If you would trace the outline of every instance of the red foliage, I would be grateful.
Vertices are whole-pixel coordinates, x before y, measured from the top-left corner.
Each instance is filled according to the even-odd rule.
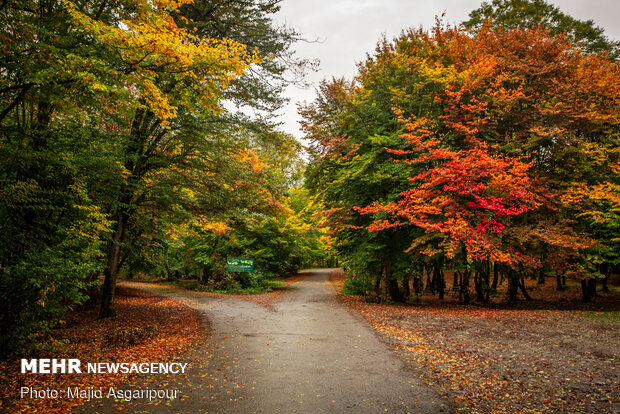
[[[501,239],[493,234],[501,234],[510,221],[506,219],[534,209],[541,204],[540,190],[528,174],[531,164],[523,162],[517,158],[492,154],[485,143],[473,140],[476,146],[470,149],[452,150],[443,145],[441,134],[422,140],[432,133],[420,119],[406,122],[409,132],[402,135],[419,151],[407,161],[412,164],[430,165],[411,178],[414,187],[401,193],[403,199],[384,205],[377,203],[356,210],[362,214],[387,213],[401,220],[394,223],[380,218],[367,228],[371,231],[378,231],[402,224],[414,224],[429,233],[434,232],[448,236],[449,242],[446,251],[450,257],[464,245],[471,259],[489,259],[500,262],[513,263],[521,260],[506,249],[502,249]]]

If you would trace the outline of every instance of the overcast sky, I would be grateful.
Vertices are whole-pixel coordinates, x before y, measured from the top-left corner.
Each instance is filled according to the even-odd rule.
[[[367,52],[372,52],[382,33],[390,39],[399,34],[402,29],[410,27],[427,29],[433,26],[435,17],[445,12],[444,21],[448,23],[459,23],[467,18],[470,11],[479,7],[483,0],[281,0],[281,11],[276,18],[277,23],[289,25],[310,40],[319,38],[320,42],[310,43],[298,43],[295,48],[299,57],[320,60],[320,71],[308,74],[308,80],[313,86],[306,90],[290,87],[286,93],[291,101],[284,109],[280,118],[283,123],[283,130],[299,138],[303,137],[298,126],[296,103],[305,101],[310,102],[315,98],[314,86],[322,79],[343,76],[349,79],[356,74],[356,63],[363,60]],[[570,15],[581,20],[592,19],[599,26],[603,27],[608,36],[615,39],[620,39],[620,0],[548,0]]]

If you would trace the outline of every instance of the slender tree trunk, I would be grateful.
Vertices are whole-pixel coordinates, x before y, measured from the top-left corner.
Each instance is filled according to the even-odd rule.
[[[386,256],[385,263],[385,277],[386,283],[390,298],[394,301],[400,303],[404,302],[404,297],[400,289],[397,281],[392,276],[391,268],[391,264],[390,260]]]
[[[443,301],[445,292],[444,287],[444,281],[443,272],[441,268],[441,265],[439,263],[434,265],[434,278],[438,293],[438,298]]]
[[[538,284],[544,284],[546,283],[545,272],[545,265],[548,255],[547,247],[543,246],[540,259],[541,259],[541,268],[539,269],[538,280]]]
[[[116,215],[116,222],[114,234],[107,253],[107,264],[104,273],[104,282],[101,294],[101,302],[99,314],[99,318],[115,316],[114,303],[114,299],[117,276],[119,268],[119,263],[121,247],[124,238],[126,223],[127,225],[128,217],[123,208],[119,208]]]
[[[602,284],[601,291],[606,293],[610,292],[608,285],[608,275],[605,275],[603,279],[602,280]]]
[[[389,273],[387,256],[384,260],[384,271],[382,272],[384,277],[383,276],[384,286],[384,295],[383,300],[387,302],[389,295]]]
[[[405,274],[405,275],[402,280],[403,288],[403,294],[405,301],[409,299],[411,295],[410,284],[410,280],[409,275]]]
[[[486,270],[484,282],[484,291],[485,301],[486,303],[490,302],[490,292],[491,290],[490,285],[490,281],[493,264],[490,260],[487,260]]]
[[[564,286],[562,282],[562,274],[558,271],[556,269],[556,290],[559,291],[563,290],[564,288]]]
[[[467,305],[470,301],[469,288],[470,270],[466,269],[461,275],[460,292],[459,290],[461,301]]]
[[[471,270],[468,261],[468,253],[466,247],[462,242],[461,249],[463,257],[464,270],[461,274],[460,288],[459,292],[459,296],[462,302],[466,304],[470,303],[469,288],[469,282]]]
[[[422,274],[416,274],[414,275],[413,284],[414,291],[417,295],[423,292],[423,274],[424,270],[422,268]]]
[[[584,302],[591,302],[591,298],[589,292],[588,286],[588,282],[584,279],[581,280],[582,300]]]
[[[134,207],[131,207],[135,190],[135,186],[142,178],[147,171],[143,150],[146,143],[151,122],[155,117],[153,113],[146,109],[138,109],[134,115],[129,138],[124,152],[126,157],[125,167],[131,174],[127,179],[130,184],[120,190],[119,203],[116,213],[116,223],[112,240],[107,253],[107,264],[105,269],[99,318],[114,316],[114,296],[118,271],[120,269],[119,262],[122,243],[124,239],[127,224]]]
[[[526,290],[524,278],[522,277],[520,278],[519,279],[519,287],[526,300],[530,301],[534,299],[528,294],[528,293]]]
[[[498,285],[499,277],[499,264],[497,263],[493,263],[493,274],[492,289],[496,290]]]
[[[485,302],[485,299],[483,285],[483,276],[481,272],[480,271],[476,271],[474,279],[474,286],[476,294],[476,300],[479,302]]]
[[[434,285],[433,281],[431,277],[431,268],[426,266],[425,265],[426,273],[427,277],[426,288],[425,290],[429,290],[433,296],[435,294]]]
[[[610,291],[608,285],[608,279],[611,272],[611,266],[607,263],[602,263],[600,267],[600,273],[604,276],[601,280],[601,291],[606,293]]]
[[[610,292],[608,285],[608,280],[610,272],[609,270],[605,270],[603,274],[604,274],[604,278],[602,280],[602,286],[601,291],[606,292],[606,293]]]
[[[591,277],[593,278],[588,279],[588,293],[590,297],[594,297],[599,296],[597,293],[597,278]]]
[[[375,280],[374,291],[378,298],[381,294],[380,287],[381,289],[381,282],[383,274],[383,273],[382,269],[381,271],[378,275]]]
[[[515,270],[509,269],[507,276],[509,285],[508,286],[508,291],[509,301],[517,301],[518,299],[519,279],[518,275],[513,271]]]

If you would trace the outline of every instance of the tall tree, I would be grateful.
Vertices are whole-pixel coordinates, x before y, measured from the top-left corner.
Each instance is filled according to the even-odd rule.
[[[592,242],[593,228],[579,219],[581,213],[561,200],[572,182],[611,183],[617,180],[611,171],[615,156],[603,161],[605,168],[597,168],[596,153],[612,153],[617,146],[617,64],[606,55],[582,52],[563,35],[555,35],[544,27],[506,28],[484,25],[474,33],[440,25],[428,33],[409,29],[391,43],[381,40],[374,55],[361,65],[355,84],[342,88],[347,82],[332,83],[311,107],[304,109],[308,134],[328,156],[317,156],[314,171],[321,185],[316,192],[325,195],[335,229],[382,229],[388,234],[405,223],[412,251],[455,257],[452,266],[471,258],[509,264],[514,288],[524,287],[520,279],[545,263],[553,263],[559,273],[568,265],[575,276],[588,278],[588,273],[574,265]],[[388,148],[401,166],[408,166],[389,176],[377,167],[365,181],[384,179],[380,189],[369,186],[357,189],[358,200],[375,198],[376,203],[357,204],[357,211],[373,217],[372,225],[355,216],[354,197],[332,197],[354,189],[350,181],[362,171],[359,163],[376,142]],[[398,114],[411,121],[406,130],[398,128]],[[389,131],[393,138],[379,140],[374,131]],[[462,243],[465,249],[451,247],[447,239]],[[489,266],[481,264],[479,271],[488,275]],[[350,254],[364,257],[361,247]],[[379,257],[386,249],[373,253]]]
[[[620,56],[620,42],[609,38],[604,34],[604,30],[598,26],[591,20],[581,21],[561,11],[561,9],[543,0],[493,0],[489,2],[483,2],[481,6],[470,13],[469,19],[462,23],[467,29],[478,30],[486,23],[496,27],[507,29],[514,28],[533,28],[539,26],[547,27],[553,35],[564,34],[584,51],[596,53],[608,53],[614,60]]]

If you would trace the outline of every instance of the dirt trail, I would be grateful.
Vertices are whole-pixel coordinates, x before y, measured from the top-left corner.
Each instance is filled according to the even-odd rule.
[[[189,355],[178,362],[189,362],[191,369],[187,375],[152,378],[148,388],[179,389],[179,399],[157,405],[139,400],[129,403],[107,400],[92,402],[82,407],[83,412],[111,412],[123,406],[130,412],[289,413],[386,413],[423,413],[452,412],[452,405],[436,392],[422,383],[417,373],[405,370],[402,363],[388,347],[381,343],[375,333],[363,319],[339,305],[334,289],[328,283],[328,270],[310,271],[306,280],[291,285],[278,302],[275,311],[259,306],[252,302],[165,287],[146,287],[136,282],[125,285],[180,299],[201,311],[211,324],[212,334]],[[145,378],[138,378],[138,382],[123,389],[143,389]]]

